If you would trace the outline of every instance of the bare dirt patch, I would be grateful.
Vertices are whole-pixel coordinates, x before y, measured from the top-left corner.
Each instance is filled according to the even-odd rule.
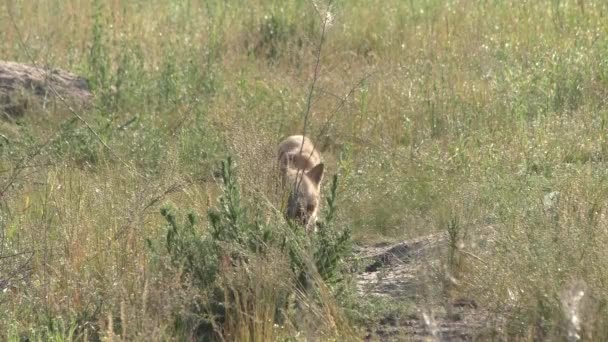
[[[469,341],[483,339],[491,331],[494,324],[485,310],[479,307],[475,301],[467,298],[454,299],[442,294],[441,258],[445,257],[448,246],[448,234],[434,234],[424,237],[389,245],[385,244],[360,248],[357,253],[359,258],[365,260],[367,265],[364,271],[358,275],[357,284],[359,295],[363,298],[377,297],[392,305],[410,307],[411,313],[404,316],[387,312],[374,327],[368,327],[368,334],[365,339],[371,341],[379,340],[384,341]]]

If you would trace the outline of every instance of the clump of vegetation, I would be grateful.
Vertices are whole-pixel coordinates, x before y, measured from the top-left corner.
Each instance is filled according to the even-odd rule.
[[[167,222],[163,251],[159,250],[160,241],[148,241],[154,255],[167,254],[173,265],[186,281],[203,293],[206,300],[197,304],[198,310],[187,313],[200,316],[199,324],[190,327],[191,333],[200,337],[222,336],[227,339],[242,338],[246,340],[274,339],[282,334],[286,334],[285,328],[277,329],[278,324],[291,324],[293,329],[302,328],[290,309],[296,295],[310,307],[317,306],[326,294],[320,294],[314,287],[338,284],[346,276],[345,260],[350,254],[350,235],[348,230],[330,232],[335,210],[337,180],[335,176],[328,202],[327,213],[320,224],[321,235],[308,237],[301,227],[291,225],[278,215],[269,221],[261,218],[257,208],[246,207],[243,203],[232,159],[228,158],[221,166],[222,193],[219,198],[219,208],[209,210],[209,229],[201,229],[194,213],[188,213],[182,223],[178,221],[176,210],[167,206],[160,210]],[[302,279],[313,279],[314,283],[302,284]],[[183,313],[175,318],[185,323]],[[306,314],[300,311],[298,315]]]

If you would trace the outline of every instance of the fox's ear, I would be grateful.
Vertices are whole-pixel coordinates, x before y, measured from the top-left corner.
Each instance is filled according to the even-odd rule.
[[[316,185],[318,186],[321,182],[323,178],[324,170],[324,165],[325,164],[321,163],[314,167],[309,171],[306,174],[309,179]]]

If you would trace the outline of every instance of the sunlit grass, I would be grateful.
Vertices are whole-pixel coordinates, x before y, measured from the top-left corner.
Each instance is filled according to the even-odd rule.
[[[446,223],[455,218],[459,221],[459,248],[482,259],[462,258],[459,292],[471,294],[483,307],[507,319],[502,333],[509,337],[551,339],[568,335],[564,294],[581,285],[588,294],[580,309],[584,321],[579,333],[588,340],[605,338],[606,264],[606,181],[608,97],[608,5],[601,1],[372,1],[345,0],[332,3],[333,20],[323,43],[308,132],[320,148],[330,173],[340,174],[338,225],[351,228],[358,243],[412,238],[447,229]],[[167,201],[202,214],[217,204],[216,166],[228,153],[235,158],[246,200],[270,206],[275,144],[286,135],[301,132],[320,36],[321,18],[310,1],[226,3],[222,1],[75,1],[43,0],[0,3],[0,59],[64,68],[88,77],[95,97],[95,106],[82,114],[112,151],[105,147],[65,109],[30,112],[16,124],[2,123],[1,167],[2,255],[29,252],[10,258],[0,268],[0,278],[23,263],[31,267],[0,296],[0,332],[41,334],[60,316],[66,337],[76,325],[76,334],[119,335],[135,339],[179,338],[183,334],[168,322],[176,312],[186,311],[195,290],[176,281],[170,270],[150,275],[145,239],[160,235],[164,221],[157,209]],[[559,193],[559,201],[548,209],[542,202],[550,193]]]

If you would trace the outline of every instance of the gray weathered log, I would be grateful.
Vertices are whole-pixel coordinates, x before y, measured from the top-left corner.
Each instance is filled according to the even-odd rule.
[[[59,94],[70,106],[80,107],[90,105],[92,96],[86,79],[77,75],[63,70],[43,67],[0,60],[0,116],[21,117],[31,105],[35,102],[44,107],[51,103],[58,104],[63,104],[62,100],[55,95]]]

